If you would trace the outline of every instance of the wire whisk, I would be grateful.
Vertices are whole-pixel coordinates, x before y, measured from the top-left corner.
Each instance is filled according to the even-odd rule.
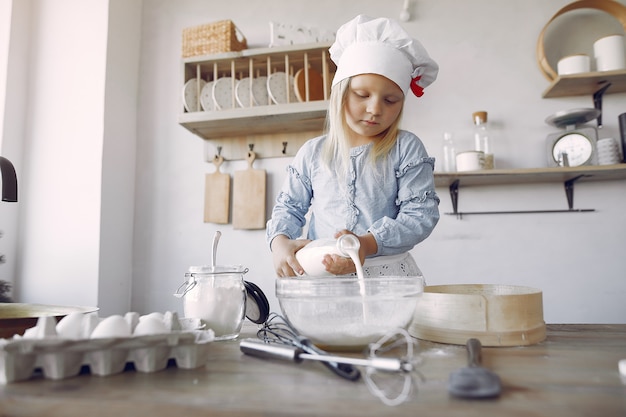
[[[249,354],[265,357],[278,357],[299,362],[305,359],[319,361],[339,376],[355,382],[361,377],[361,372],[354,366],[362,366],[365,370],[364,379],[369,391],[386,404],[391,406],[400,404],[408,399],[415,382],[415,374],[424,380],[417,368],[421,362],[421,358],[415,354],[416,342],[405,329],[395,329],[389,332],[376,342],[369,345],[365,353],[366,358],[357,358],[332,355],[318,348],[307,338],[301,335],[279,314],[271,313],[264,325],[257,331],[257,337],[263,342],[246,340],[240,342],[241,350]]]

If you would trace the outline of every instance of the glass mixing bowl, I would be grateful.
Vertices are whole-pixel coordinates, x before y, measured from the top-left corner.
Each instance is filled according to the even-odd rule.
[[[418,298],[423,292],[424,281],[422,276],[402,277],[395,276],[385,277],[368,277],[361,281],[356,277],[314,277],[280,278],[276,280],[276,294],[284,318],[303,336],[308,338],[319,347],[332,350],[354,350],[361,349],[397,328],[407,328],[413,318]]]

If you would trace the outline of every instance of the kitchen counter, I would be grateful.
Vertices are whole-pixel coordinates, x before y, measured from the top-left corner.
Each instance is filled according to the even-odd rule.
[[[447,392],[447,382],[450,372],[466,365],[466,347],[419,341],[418,349],[423,359],[419,369],[423,379],[416,378],[413,392],[407,401],[397,406],[387,406],[370,393],[363,379],[353,382],[340,378],[319,363],[308,361],[299,364],[259,358],[241,354],[238,341],[213,342],[213,351],[206,366],[191,370],[181,369],[173,365],[160,372],[144,373],[128,370],[120,374],[102,377],[86,373],[63,380],[51,380],[35,375],[29,380],[0,386],[0,416],[119,416],[131,415],[156,417],[233,416],[296,416],[300,415],[371,416],[481,416],[626,416],[626,382],[618,373],[618,361],[626,358],[626,324],[613,325],[548,325],[547,339],[539,344],[523,347],[483,348],[483,365],[500,375],[503,387],[502,395],[498,399],[464,400],[450,397]],[[241,338],[254,337],[257,326],[247,323]]]

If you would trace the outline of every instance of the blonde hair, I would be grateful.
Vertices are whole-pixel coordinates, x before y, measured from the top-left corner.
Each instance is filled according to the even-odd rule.
[[[321,152],[322,163],[330,170],[334,172],[340,178],[345,178],[348,172],[349,166],[349,158],[350,148],[348,139],[352,132],[347,123],[344,111],[349,90],[351,77],[349,77],[336,84],[331,90],[325,128],[327,136]],[[375,166],[376,160],[381,159],[385,160],[396,141],[399,130],[399,126],[402,116],[402,109],[397,118],[384,133],[382,137],[373,144],[369,157],[371,163]]]

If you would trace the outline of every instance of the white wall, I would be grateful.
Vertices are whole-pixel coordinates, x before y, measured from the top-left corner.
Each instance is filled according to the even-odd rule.
[[[132,276],[131,309],[140,312],[182,310],[182,302],[172,296],[189,266],[208,263],[213,232],[219,229],[223,233],[218,254],[219,264],[242,264],[250,268],[247,278],[259,284],[269,296],[274,311],[279,308],[273,293],[274,274],[263,231],[243,231],[202,222],[204,174],[214,172],[211,164],[205,162],[204,142],[177,124],[181,92],[180,68],[181,34],[184,27],[230,18],[242,29],[251,47],[269,44],[269,20],[334,29],[358,13],[397,17],[403,1],[350,0],[337,9],[335,1],[273,0],[269,2],[186,0],[144,0],[141,18],[141,49],[138,80],[135,168],[129,159],[134,147],[115,142],[112,146],[127,154],[117,160],[107,153],[112,125],[121,122],[127,135],[133,123],[106,106],[105,79],[110,80],[114,65],[122,65],[128,73],[113,71],[115,82],[133,84],[132,65],[120,61],[136,48],[132,41],[126,50],[119,42],[105,64],[107,26],[103,2],[86,11],[79,0],[54,2],[81,11],[76,22],[42,0],[37,5],[32,84],[39,96],[28,112],[29,124],[21,183],[26,188],[21,204],[21,259],[18,279],[28,283],[28,292],[22,292],[22,301],[82,304],[98,301],[104,313],[123,308],[112,300],[117,291],[126,298],[123,276]],[[405,127],[418,133],[434,156],[439,157],[441,132],[450,129],[462,137],[469,131],[472,111],[487,110],[496,131],[496,150],[499,167],[545,167],[544,137],[555,130],[543,122],[546,117],[559,110],[592,106],[591,97],[541,99],[548,84],[535,63],[536,38],[549,18],[568,1],[426,0],[412,2],[414,19],[404,26],[423,43],[442,68],[438,80],[420,100],[409,99],[405,113]],[[618,254],[626,252],[625,180],[576,184],[575,207],[596,208],[595,213],[575,214],[477,216],[460,219],[444,215],[432,236],[413,251],[430,284],[459,283],[500,283],[535,286],[544,291],[545,319],[549,322],[624,322],[626,315],[623,265]],[[567,208],[562,184],[462,188],[460,199],[461,210]],[[106,234],[114,230],[127,231],[131,205],[125,196],[120,211],[112,211],[112,188],[105,181],[118,166],[129,177],[121,195],[131,192],[134,167],[134,218],[132,240],[132,274],[128,274],[127,257],[109,271],[98,263],[114,262]],[[605,95],[603,135],[617,136],[617,115],[626,111],[625,94]],[[255,167],[268,170],[268,213],[283,176],[288,159],[259,159]],[[60,89],[71,105],[86,92],[101,98],[88,107],[59,107],[54,94]],[[60,23],[63,18],[89,35],[90,48],[76,52],[82,40],[70,38]],[[67,212],[56,213],[54,204],[75,195],[79,188],[85,197],[62,205]],[[446,188],[439,189],[442,213],[452,211]],[[231,161],[221,167],[226,173],[245,168],[245,161]],[[116,241],[126,247],[132,237],[125,233]],[[45,83],[52,74],[64,82]],[[96,286],[109,295],[98,299]],[[118,290],[107,285],[111,276]],[[109,216],[98,212],[109,206]],[[124,30],[133,36],[125,19]],[[78,276],[85,282],[76,289]],[[112,184],[123,182],[115,175]],[[137,5],[129,5],[131,16]],[[61,40],[65,49],[54,46]],[[52,51],[57,60],[47,59]]]
[[[9,48],[6,52],[8,66],[3,119],[3,152],[16,164],[19,187],[19,202],[13,207],[20,215],[5,216],[9,206],[3,205],[0,226],[17,232],[15,256],[9,256],[7,280],[14,283],[14,301],[79,305],[98,305],[104,314],[130,310],[130,294],[134,189],[134,156],[141,1],[118,0],[90,2],[71,0],[53,1],[40,0],[3,1],[3,7],[12,6],[13,12]],[[109,23],[116,27],[109,39]]]
[[[181,31],[184,27],[231,18],[245,34],[251,46],[266,46],[269,42],[269,21],[304,24],[333,30],[358,13],[397,17],[403,1],[344,1],[339,9],[334,1],[289,1],[253,2],[237,0],[227,1],[155,1],[144,2],[139,134],[134,258],[133,307],[144,311],[180,308],[180,302],[169,295],[182,281],[187,267],[208,262],[212,234],[218,229],[223,232],[217,263],[239,263],[250,267],[248,278],[258,283],[271,297],[273,310],[279,310],[274,294],[272,261],[261,231],[241,231],[202,222],[204,173],[214,172],[211,165],[204,162],[202,141],[176,124],[181,89],[180,74]],[[543,122],[546,117],[559,110],[593,106],[591,97],[543,100],[540,96],[549,83],[538,70],[534,53],[538,34],[553,14],[569,1],[438,0],[413,2],[414,19],[404,27],[418,37],[441,66],[439,79],[420,100],[409,100],[404,125],[419,134],[435,157],[440,155],[440,134],[449,128],[462,135],[470,129],[472,111],[485,109],[497,131],[497,156],[501,167],[545,167],[544,137],[555,130]],[[626,185],[625,181],[577,184],[575,192],[575,207],[595,208],[597,212],[589,214],[517,215],[467,217],[461,220],[445,215],[431,237],[413,251],[430,284],[459,283],[500,283],[535,286],[544,290],[545,318],[551,322],[622,322],[626,319],[624,271],[616,254],[626,251],[626,242],[617,230],[626,231]],[[567,208],[562,184],[461,189],[460,203],[461,210]],[[618,114],[626,110],[626,95],[605,95],[605,133],[616,136]],[[284,176],[285,159],[262,159],[254,165],[269,172],[269,193],[273,198]],[[437,189],[442,199],[441,212],[452,211],[447,189]],[[245,168],[243,161],[234,161],[221,166],[226,173]]]

